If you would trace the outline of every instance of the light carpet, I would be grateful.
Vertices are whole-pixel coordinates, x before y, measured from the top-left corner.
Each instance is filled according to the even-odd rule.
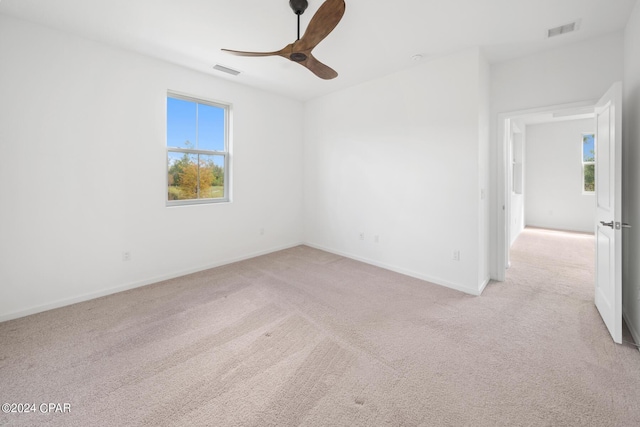
[[[634,348],[613,343],[593,303],[593,236],[527,229],[514,245],[508,279],[503,283],[490,283],[481,297],[475,297],[305,246],[301,246],[176,279],[0,324],[0,403],[36,403],[36,413],[0,413],[0,425],[89,426],[640,426],[640,353]],[[40,413],[40,403],[70,404],[70,412]]]

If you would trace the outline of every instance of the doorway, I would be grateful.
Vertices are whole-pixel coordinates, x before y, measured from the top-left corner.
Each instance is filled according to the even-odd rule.
[[[547,216],[537,214],[533,224],[527,216],[527,174],[526,165],[527,127],[544,124],[593,119],[596,101],[588,101],[579,103],[566,104],[502,114],[499,115],[499,144],[498,154],[502,160],[498,162],[501,167],[498,176],[498,210],[503,212],[498,219],[497,275],[496,280],[505,281],[506,271],[510,264],[510,247],[528,223],[535,226],[587,232],[584,224],[578,227],[566,227],[567,214],[563,213],[563,218],[558,218],[554,209],[546,206],[539,207],[538,211],[545,212]],[[558,194],[544,194],[544,186],[535,189],[539,200],[546,200],[546,204],[557,202]],[[580,155],[580,145],[575,143],[575,155],[578,160]],[[549,153],[554,161],[561,161],[554,153]],[[576,192],[580,193],[580,189],[576,187]],[[530,216],[534,211],[529,209]]]
[[[512,158],[510,142],[512,121],[530,114],[539,114],[551,113],[552,117],[557,117],[586,114],[594,114],[595,135],[588,138],[583,136],[583,141],[594,140],[594,158],[590,160],[594,171],[596,214],[594,223],[595,241],[595,304],[611,336],[616,343],[622,343],[622,237],[621,232],[624,227],[631,227],[622,222],[622,178],[621,174],[622,152],[622,82],[616,82],[609,89],[596,103],[587,102],[499,115],[499,140],[498,149],[500,169],[498,175],[498,213],[502,208],[502,214],[498,214],[498,241],[496,254],[497,280],[504,280],[507,268],[510,264],[509,238],[511,233],[511,204],[512,180],[510,168]]]

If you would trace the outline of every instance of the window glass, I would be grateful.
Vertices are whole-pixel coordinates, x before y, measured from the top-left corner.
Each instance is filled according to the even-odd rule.
[[[197,105],[196,103],[169,97],[167,100],[167,146],[170,147],[196,148],[196,141]]]
[[[198,109],[198,149],[209,150],[223,151],[225,143],[225,111],[223,108],[207,105],[199,104]]]
[[[595,191],[595,134],[583,134],[582,141],[582,189],[583,193],[594,193]]]

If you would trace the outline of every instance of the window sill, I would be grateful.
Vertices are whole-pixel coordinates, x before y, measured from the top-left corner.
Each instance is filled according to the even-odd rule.
[[[226,204],[231,203],[230,199],[202,199],[200,200],[166,201],[166,207],[196,206],[207,205]]]

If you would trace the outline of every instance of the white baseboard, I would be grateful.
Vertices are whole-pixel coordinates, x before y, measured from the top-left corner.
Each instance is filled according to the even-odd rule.
[[[405,269],[352,254],[327,248],[319,245],[306,242],[304,245],[327,252],[372,265],[425,281],[476,296],[479,296],[489,280],[487,277],[486,282],[480,290],[474,289],[441,279],[431,276],[426,275]]]
[[[113,287],[72,297],[64,298],[45,304],[35,306],[0,315],[0,322],[11,320],[66,306],[121,292],[145,286],[213,268],[249,259],[298,246],[304,244],[300,242],[298,243],[276,247],[265,250],[253,252],[242,256],[225,259],[217,262],[172,273],[156,276],[150,278]]]
[[[640,333],[630,321],[627,315],[625,310],[623,308],[623,317],[630,332],[634,340],[637,345],[640,345]],[[638,349],[640,352],[640,347]]]
[[[488,276],[480,283],[479,288],[478,295],[481,295],[484,291],[484,290],[490,281],[491,280],[490,276]]]

